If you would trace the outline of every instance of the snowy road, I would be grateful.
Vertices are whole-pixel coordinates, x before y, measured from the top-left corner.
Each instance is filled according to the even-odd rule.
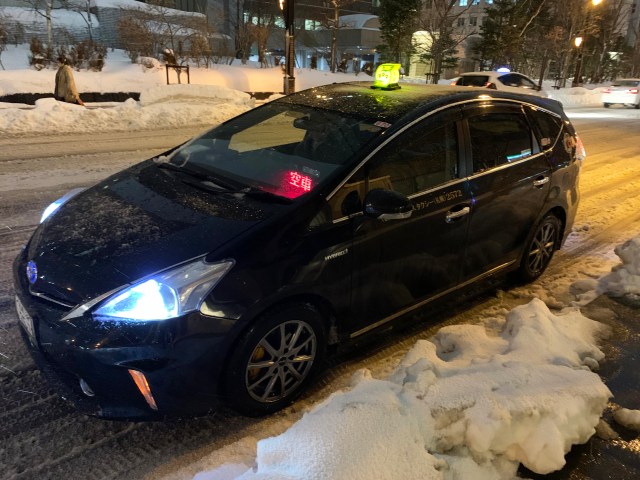
[[[602,109],[576,109],[569,113],[589,153],[581,177],[582,200],[574,232],[545,275],[534,285],[497,294],[490,293],[431,319],[429,325],[390,334],[379,344],[367,346],[354,354],[338,359],[337,364],[309,395],[291,408],[267,419],[246,419],[225,411],[204,418],[168,423],[107,422],[78,414],[47,388],[19,339],[13,304],[11,262],[37,222],[43,207],[73,187],[89,185],[112,173],[182,142],[198,130],[192,130],[34,138],[0,138],[0,403],[0,479],[127,479],[190,478],[199,471],[196,461],[205,455],[216,454],[220,462],[234,459],[234,442],[248,443],[283,431],[298,418],[306,407],[347,385],[352,372],[365,366],[376,376],[384,376],[419,338],[428,338],[443,324],[470,323],[538,296],[552,307],[565,305],[570,301],[569,286],[575,280],[607,272],[617,260],[612,252],[615,245],[640,234],[640,146],[637,140],[639,117],[637,111],[612,108],[606,112]]]

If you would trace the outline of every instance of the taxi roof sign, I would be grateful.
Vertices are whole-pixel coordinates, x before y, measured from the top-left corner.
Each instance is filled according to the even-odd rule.
[[[373,88],[385,89],[390,90],[400,88],[399,83],[400,71],[401,65],[396,63],[386,63],[378,66],[375,72]]]

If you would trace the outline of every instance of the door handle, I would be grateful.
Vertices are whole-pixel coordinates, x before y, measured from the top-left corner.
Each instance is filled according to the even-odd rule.
[[[549,177],[545,176],[537,179],[533,182],[534,187],[538,188],[543,186],[544,185],[549,182]]]
[[[449,223],[461,217],[470,213],[470,207],[467,206],[459,210],[455,211],[453,211],[449,210],[446,215],[446,222]]]

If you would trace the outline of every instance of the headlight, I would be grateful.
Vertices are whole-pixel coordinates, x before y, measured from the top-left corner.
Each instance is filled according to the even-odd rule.
[[[54,214],[58,209],[72,198],[78,194],[85,190],[85,188],[77,188],[70,191],[62,197],[58,199],[49,205],[44,211],[39,222],[42,223],[48,218]]]
[[[162,272],[123,289],[106,298],[102,304],[93,313],[94,318],[101,320],[129,320],[136,321],[163,320],[181,316],[189,312],[197,310],[206,296],[231,268],[234,264],[234,260],[227,260],[212,264],[200,260]],[[80,315],[92,307],[88,304],[77,308],[64,318],[70,318]]]

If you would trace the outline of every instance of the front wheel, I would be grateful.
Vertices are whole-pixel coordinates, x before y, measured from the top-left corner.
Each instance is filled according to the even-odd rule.
[[[528,241],[523,255],[518,273],[519,280],[528,283],[538,278],[545,270],[549,264],[555,251],[559,247],[561,228],[561,222],[554,214],[547,214],[536,227]]]
[[[304,389],[321,364],[325,352],[324,320],[321,314],[313,305],[305,303],[298,303],[282,307],[264,315],[244,334],[233,352],[226,374],[226,386],[225,390],[227,401],[232,408],[245,415],[258,416],[272,413],[291,403]]]
[[[609,108],[611,104],[609,103],[603,103],[604,108]]]

